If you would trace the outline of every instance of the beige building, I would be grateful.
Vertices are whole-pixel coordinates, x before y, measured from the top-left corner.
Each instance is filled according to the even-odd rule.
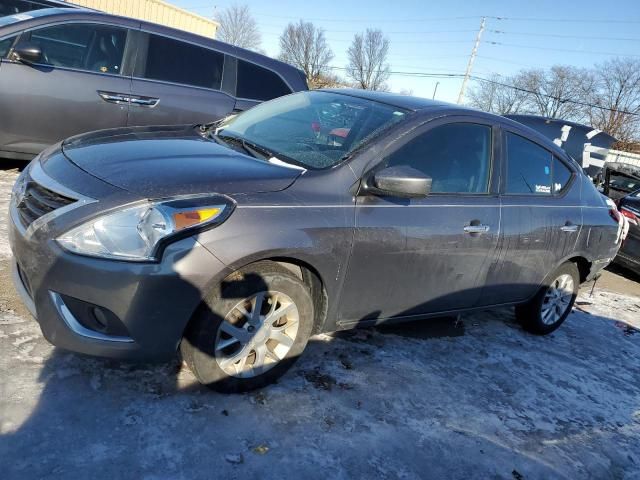
[[[211,38],[215,38],[216,33],[219,23],[215,21],[192,13],[161,0],[66,0],[71,3],[117,15],[130,17],[160,24]]]

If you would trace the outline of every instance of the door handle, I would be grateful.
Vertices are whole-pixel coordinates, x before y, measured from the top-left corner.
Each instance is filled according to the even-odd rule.
[[[102,91],[97,91],[99,97],[106,102],[118,104],[127,103],[131,100],[128,95],[119,93]]]
[[[464,227],[463,229],[466,233],[477,234],[485,233],[489,231],[490,227],[487,225],[479,224],[481,225],[469,225]]]
[[[154,107],[158,104],[160,100],[159,98],[147,97],[137,97],[133,96],[135,97],[130,97],[130,103],[138,106],[149,107]]]
[[[568,221],[565,225],[560,228],[562,230],[560,231],[571,233],[576,232],[578,229],[578,225],[573,224],[569,222]]]

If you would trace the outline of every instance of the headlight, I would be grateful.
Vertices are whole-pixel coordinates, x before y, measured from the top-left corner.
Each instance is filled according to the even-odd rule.
[[[165,242],[183,234],[192,234],[196,231],[219,224],[229,216],[233,207],[231,201],[225,198],[216,198],[212,203],[211,198],[194,197],[157,202],[146,202],[98,217],[71,230],[57,238],[57,242],[68,251],[78,254],[104,258],[134,261],[148,261],[157,259],[159,248]]]
[[[16,180],[12,188],[11,198],[14,205],[16,206],[21,203],[22,199],[24,198],[26,187],[26,179],[29,170],[33,162],[32,162],[22,171]]]

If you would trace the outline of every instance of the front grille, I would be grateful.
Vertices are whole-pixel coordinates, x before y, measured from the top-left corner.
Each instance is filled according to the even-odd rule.
[[[24,191],[24,196],[18,204],[17,208],[22,224],[26,228],[39,218],[55,210],[74,203],[77,200],[63,196],[32,181],[27,181],[26,187]]]

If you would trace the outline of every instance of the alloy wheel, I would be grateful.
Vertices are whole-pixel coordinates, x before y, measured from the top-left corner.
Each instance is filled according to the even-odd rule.
[[[544,296],[541,311],[541,320],[546,325],[552,325],[559,321],[566,312],[570,305],[574,292],[574,281],[571,275],[567,274],[562,274],[551,283]]]
[[[251,378],[262,374],[277,365],[287,354],[295,342],[299,325],[299,315],[298,308],[290,297],[282,292],[272,291],[258,293],[239,302],[232,308],[218,328],[215,341],[215,358],[221,369],[228,375],[240,378]]]

